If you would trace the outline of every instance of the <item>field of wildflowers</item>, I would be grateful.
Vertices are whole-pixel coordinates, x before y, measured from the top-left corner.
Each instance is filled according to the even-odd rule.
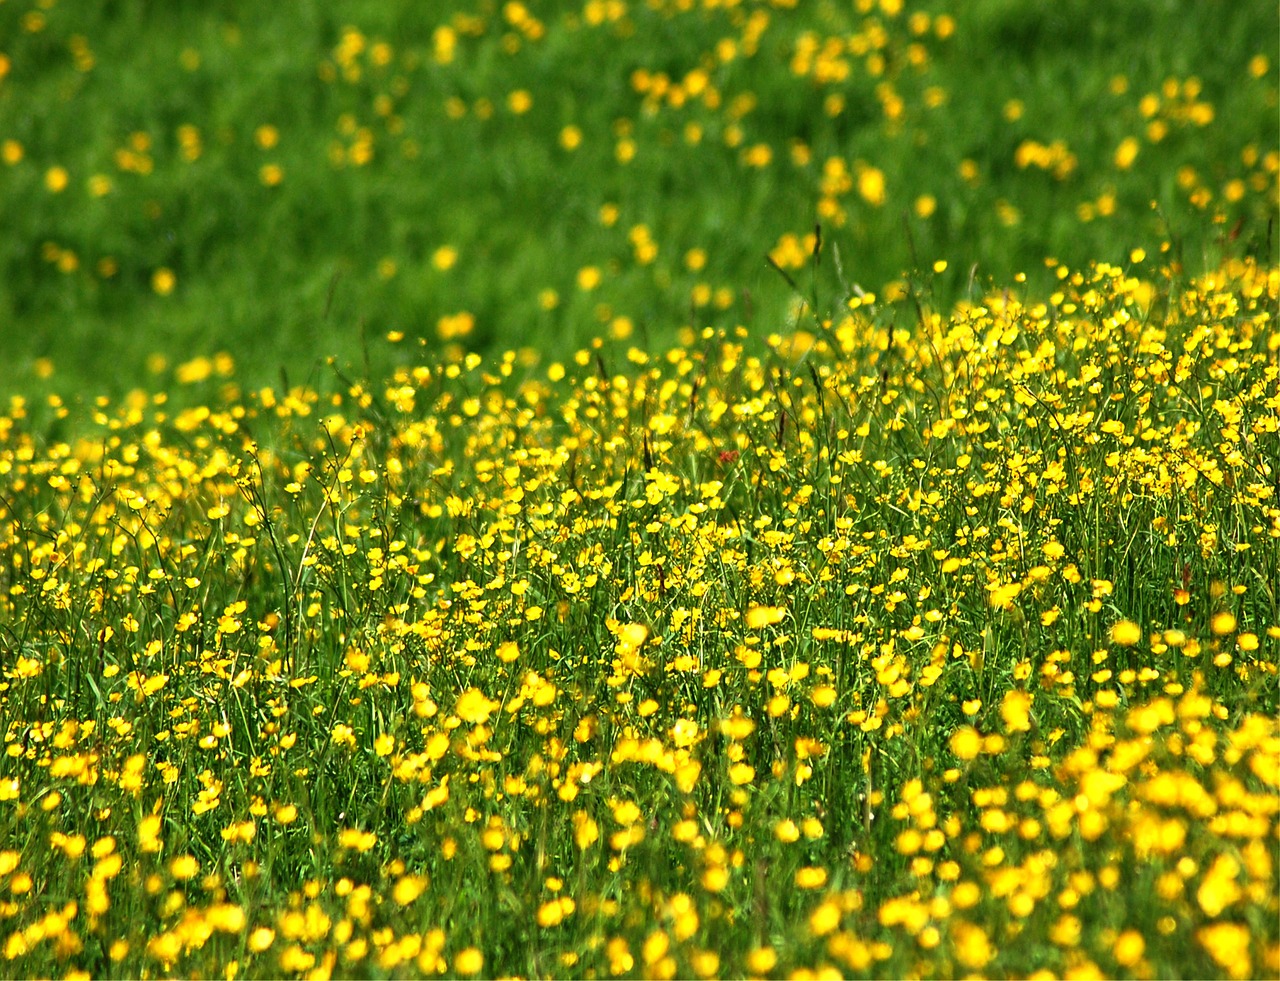
[[[902,307],[866,298],[839,319],[771,339],[760,355],[710,328],[657,355],[604,343],[548,368],[467,354],[332,391],[238,391],[231,364],[185,366],[206,396],[175,412],[165,394],[94,405],[59,440],[47,409],[14,404],[1,420],[5,757],[0,789],[0,956],[16,974],[698,975],[1271,974],[1280,969],[1276,869],[1280,742],[1277,722],[1280,406],[1277,271],[1237,263],[1185,285],[1105,267],[1068,272],[1047,301],[1027,305],[1007,295],[900,329]]]
[[[984,44],[1035,52],[1050,33],[1077,55],[1135,25],[1127,4],[1058,5],[740,2],[447,3],[420,40],[388,5],[350,3],[337,15],[167,7],[145,54],[129,47],[147,7],[120,1],[80,34],[80,7],[11,1],[0,5],[0,192],[28,202],[0,249],[11,356],[0,417],[0,968],[4,976],[1128,977],[1280,975],[1280,273],[1270,224],[1277,204],[1276,67],[1257,45],[1277,12],[1241,3],[1205,63],[1202,10],[1162,35],[1179,78],[1135,56],[1123,72],[1031,56],[998,68]],[[1116,110],[1100,122],[1070,112],[1084,92]],[[272,48],[286,27],[324,44]],[[17,102],[35,96],[62,107],[36,119]],[[214,83],[239,68],[247,77],[214,100]]]

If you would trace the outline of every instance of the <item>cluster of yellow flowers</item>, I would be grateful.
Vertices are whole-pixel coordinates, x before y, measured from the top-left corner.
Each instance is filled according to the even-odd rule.
[[[12,399],[0,421],[0,604],[5,654],[0,693],[0,956],[12,972],[326,976],[331,973],[843,976],[852,973],[1254,974],[1280,971],[1277,910],[1280,741],[1275,698],[1280,626],[1269,570],[1280,567],[1280,332],[1274,319],[1280,272],[1238,262],[1198,282],[1182,282],[1135,254],[1132,269],[1058,270],[1061,288],[1040,303],[1003,293],[940,315],[912,288],[897,302],[863,294],[835,314],[766,341],[705,329],[660,354],[602,340],[564,364],[468,355],[333,389],[240,390],[229,359],[189,361],[174,392],[82,406]]]

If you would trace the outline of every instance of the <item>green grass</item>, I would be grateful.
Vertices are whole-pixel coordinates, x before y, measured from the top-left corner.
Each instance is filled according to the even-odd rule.
[[[1157,3],[923,5],[890,17],[869,5],[808,4],[674,12],[674,5],[631,4],[621,22],[587,26],[577,5],[539,11],[545,31],[532,42],[505,20],[500,4],[433,4],[432,13],[393,4],[52,6],[32,32],[30,3],[0,7],[8,70],[0,85],[0,138],[21,147],[21,160],[2,168],[7,232],[0,250],[0,309],[6,392],[22,391],[52,358],[60,391],[117,392],[149,382],[148,358],[232,352],[252,385],[313,377],[326,355],[359,366],[365,339],[396,328],[439,348],[438,319],[467,310],[476,320],[466,345],[487,351],[526,346],[562,356],[625,316],[642,346],[669,344],[681,325],[736,325],[764,334],[786,322],[792,293],[762,260],[784,234],[806,235],[820,221],[828,247],[839,246],[843,280],[828,261],[824,294],[836,301],[852,282],[874,291],[942,258],[951,268],[935,285],[944,306],[1026,273],[1035,287],[1048,285],[1042,260],[1124,262],[1131,248],[1170,242],[1191,273],[1213,267],[1224,252],[1274,257],[1277,123],[1275,64],[1253,78],[1250,58],[1269,57],[1278,22],[1274,5],[1253,1],[1224,7]],[[631,80],[637,68],[679,81],[704,62],[723,104],[645,107]],[[873,78],[866,56],[844,55],[845,77],[821,84],[792,72],[792,56],[806,31],[821,44],[853,37],[884,61]],[[884,202],[868,203],[855,187],[834,196],[843,221],[820,214],[822,164],[831,158],[884,173]],[[1077,164],[1060,178],[1014,161],[1023,141],[1065,141]],[[456,13],[479,15],[447,65],[434,60],[433,32]],[[1179,93],[1158,106],[1169,132],[1153,144],[1138,103],[1170,80]],[[342,121],[370,132],[371,160],[334,165],[330,149],[353,145]],[[122,171],[116,155],[141,133],[150,172]],[[659,251],[652,263],[638,263],[627,232],[643,223]],[[1185,120],[1186,83],[1196,84],[1213,121]],[[1136,164],[1121,172],[1112,158],[1126,136],[1141,141]],[[724,145],[736,97],[754,103],[739,119],[741,147]],[[697,283],[723,290],[727,309],[690,303]],[[1114,212],[1082,222],[1077,209],[1113,191]],[[619,126],[631,127],[636,157],[624,166],[616,158]],[[600,288],[585,296],[574,284],[582,266],[603,270]],[[765,168],[743,165],[740,148],[762,145],[773,154]],[[766,18],[753,55],[741,45],[751,17]],[[177,285],[167,297],[151,290],[156,270],[171,269]],[[457,249],[457,265],[443,273],[430,260],[441,245]],[[517,116],[505,104],[513,90],[530,92],[533,108]],[[582,146],[569,153],[557,141],[564,125],[581,129]],[[183,159],[182,126],[199,133],[199,158]],[[54,166],[67,170],[67,189],[50,194],[43,181]],[[266,151],[254,141],[259,126],[276,126],[280,142]],[[348,25],[357,40],[344,73],[338,51]],[[705,268],[692,273],[683,262],[689,249],[705,250]],[[885,116],[886,84],[903,106],[896,122]],[[1237,202],[1223,196],[1232,179],[1254,183]],[[265,164],[283,168],[278,187],[259,182]],[[728,38],[739,55],[721,63],[713,53]],[[617,225],[603,227],[598,209],[616,203]],[[913,210],[924,194],[937,203],[928,219]],[[939,38],[937,14],[954,17],[954,32]],[[94,174],[111,181],[103,198],[88,189]],[[791,161],[795,140],[809,148],[809,163]],[[683,139],[690,122],[705,133],[696,147]],[[449,118],[447,99],[461,99],[466,116]],[[560,296],[553,311],[539,304],[546,289]],[[480,99],[493,104],[492,119],[476,118]],[[844,99],[837,116],[825,111],[829,96]],[[909,14],[931,13],[916,35]],[[1012,99],[1023,104],[1019,119],[1005,115]]]

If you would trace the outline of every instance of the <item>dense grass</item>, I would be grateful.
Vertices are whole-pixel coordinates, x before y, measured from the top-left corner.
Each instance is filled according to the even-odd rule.
[[[1027,274],[1033,286],[1048,285],[1042,260],[1123,262],[1130,249],[1170,243],[1192,273],[1215,267],[1223,252],[1273,257],[1277,128],[1274,5],[1256,0],[1222,6],[1153,1],[1137,3],[830,4],[693,5],[592,3],[544,8],[492,3],[382,4],[57,4],[5,3],[0,12],[6,71],[0,83],[6,235],[0,249],[0,350],[10,393],[53,364],[65,389],[121,391],[147,376],[148,359],[232,352],[255,384],[308,377],[325,354],[360,365],[364,337],[398,329],[438,347],[441,317],[471,315],[467,346],[489,351],[527,346],[564,355],[598,332],[631,330],[644,345],[669,344],[680,325],[746,326],[763,334],[785,322],[792,294],[761,260],[820,224],[843,262],[826,264],[828,296],[856,283],[873,291],[942,259],[951,267],[935,286],[946,303]],[[576,274],[598,268],[600,284],[583,291]],[[1115,155],[1127,138],[1138,154],[1126,168]],[[566,126],[581,142],[566,150]],[[432,261],[457,254],[447,271]]]
[[[19,4],[0,4],[0,177],[9,228],[0,243],[0,389],[0,974],[43,976],[1274,976],[1280,973],[1280,367],[1275,6],[1150,3],[731,3],[433,4],[430,22],[397,5]]]

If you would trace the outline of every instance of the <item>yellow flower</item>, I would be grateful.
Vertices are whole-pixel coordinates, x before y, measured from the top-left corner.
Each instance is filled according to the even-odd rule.
[[[505,663],[510,663],[518,659],[520,654],[518,645],[516,641],[509,640],[501,643],[498,647],[496,652],[498,659]]]
[[[454,971],[460,975],[475,975],[483,969],[484,963],[484,956],[478,948],[468,947],[458,952],[454,957],[453,966]]]
[[[1140,149],[1140,142],[1135,138],[1130,136],[1123,139],[1117,148],[1114,157],[1115,166],[1120,170],[1128,170],[1136,159]]]
[[[1127,968],[1132,968],[1140,962],[1145,952],[1145,940],[1138,931],[1130,929],[1121,933],[1113,945],[1113,956],[1120,965]]]
[[[1064,914],[1049,928],[1049,937],[1052,942],[1060,947],[1067,948],[1078,946],[1083,926],[1080,919],[1074,915]]]
[[[976,729],[970,726],[964,726],[957,730],[950,739],[950,747],[953,754],[959,759],[968,761],[974,759],[982,750],[982,736]]]
[[[1211,917],[1217,917],[1229,906],[1239,900],[1242,894],[1236,878],[1242,869],[1236,859],[1228,854],[1224,853],[1217,856],[1201,883],[1196,895],[1197,901],[1206,914]]]
[[[971,970],[979,971],[991,961],[994,955],[988,936],[980,926],[963,921],[957,921],[952,929],[952,934],[956,959],[965,967]]]
[[[444,340],[454,340],[469,335],[475,327],[475,316],[467,311],[462,311],[455,314],[444,315],[437,320],[437,334]],[[475,415],[474,411],[467,414]]]
[[[46,172],[44,180],[46,188],[52,193],[60,193],[65,190],[69,182],[69,178],[67,170],[60,166],[53,166]]]
[[[599,838],[599,828],[597,822],[588,814],[584,811],[578,810],[573,816],[574,835],[575,841],[579,849],[584,851]]]
[[[654,966],[666,956],[670,948],[670,938],[663,930],[655,930],[647,936],[642,948],[642,957],[645,964]]]
[[[79,858],[84,852],[87,842],[82,835],[66,835],[59,831],[54,831],[49,836],[49,842],[54,848],[58,848],[69,858]]]
[[[701,764],[696,760],[691,760],[677,766],[674,774],[678,788],[685,794],[691,794],[701,774]]]
[[[758,630],[768,625],[776,624],[782,621],[786,614],[786,610],[780,607],[766,606],[756,606],[747,611],[746,618],[746,626],[752,630]]]
[[[173,859],[170,864],[170,871],[174,878],[183,881],[191,879],[199,872],[199,863],[192,855],[184,854]]]
[[[167,296],[172,293],[176,285],[176,277],[172,270],[162,266],[154,272],[151,278],[151,285],[154,292],[160,296]]]
[[[342,847],[352,849],[363,853],[371,849],[377,843],[377,835],[372,832],[362,831],[358,829],[344,829],[339,836],[339,843]]]
[[[246,922],[246,917],[242,907],[228,903],[217,903],[206,911],[205,920],[208,925],[224,933],[237,934],[243,930]]]
[[[399,906],[407,906],[414,902],[428,886],[428,879],[421,875],[405,875],[397,880],[392,891],[392,898]]]
[[[1001,707],[1001,713],[1006,729],[1011,732],[1029,731],[1031,727],[1030,712],[1032,697],[1029,693],[1011,688],[1003,697]]]
[[[1243,923],[1213,923],[1196,931],[1196,939],[1216,963],[1233,978],[1247,978],[1254,974],[1250,953],[1251,941],[1251,929]]]
[[[566,911],[561,899],[557,898],[547,901],[540,906],[536,914],[536,919],[540,927],[549,928],[558,925],[563,921]],[[572,904],[572,900],[568,900],[568,904]]]
[[[861,168],[858,179],[858,188],[860,196],[867,202],[874,206],[882,206],[886,199],[886,184],[883,172],[877,168],[868,165]]]
[[[618,642],[620,646],[629,649],[637,649],[645,643],[649,635],[649,630],[644,624],[636,623],[630,623],[622,626],[618,632]]]
[[[699,734],[699,727],[695,721],[683,718],[679,718],[672,727],[670,731],[673,744],[678,748],[686,748],[692,745],[697,741]]]
[[[175,932],[170,931],[158,935],[149,940],[147,946],[148,954],[164,963],[169,963],[175,960],[180,954],[182,950],[182,940]]]
[[[776,965],[778,959],[776,951],[769,947],[762,947],[751,950],[747,957],[747,967],[752,974],[761,975],[768,975]]]
[[[479,689],[472,687],[462,694],[456,702],[454,711],[457,716],[466,722],[478,725],[486,723],[494,711],[498,709],[499,703],[491,700]]]
[[[562,148],[568,151],[576,150],[582,144],[583,134],[579,127],[572,125],[566,125],[561,131],[559,137],[559,141]]]
[[[1110,635],[1112,642],[1120,646],[1131,647],[1141,642],[1143,636],[1141,626],[1129,620],[1120,620],[1111,626]]]
[[[799,868],[795,874],[795,885],[802,889],[820,889],[826,884],[828,876],[826,868],[811,866]]]
[[[719,724],[719,732],[733,741],[742,741],[753,733],[756,727],[754,722],[749,718],[736,712],[733,716],[723,720]]]
[[[160,816],[155,814],[143,817],[138,823],[138,837],[139,847],[142,852],[152,854],[160,851],[163,846],[163,840],[159,837],[162,821]]]
[[[809,929],[815,936],[825,936],[837,928],[840,922],[842,912],[839,904],[832,900],[828,900],[814,909],[809,918]]]
[[[435,250],[432,255],[432,264],[438,271],[446,271],[453,267],[457,261],[458,257],[458,250],[452,246],[448,245],[442,245]]]
[[[284,973],[298,973],[310,970],[315,965],[315,956],[304,950],[297,944],[293,944],[280,953],[278,964]]]
[[[1023,588],[1021,583],[1014,582],[1006,584],[988,587],[989,591],[989,602],[994,608],[1011,612],[1014,606],[1014,601],[1019,595]]]

